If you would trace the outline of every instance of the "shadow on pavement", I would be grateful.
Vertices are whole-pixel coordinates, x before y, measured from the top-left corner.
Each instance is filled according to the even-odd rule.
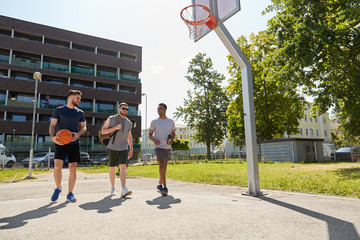
[[[0,224],[3,223],[7,223],[7,225],[0,226],[0,229],[9,229],[21,227],[27,224],[29,222],[25,220],[27,220],[45,217],[46,216],[55,213],[60,209],[64,207],[69,203],[65,202],[58,205],[54,206],[52,206],[56,203],[50,203],[44,206],[37,209],[26,212],[12,217],[8,217],[0,219]]]
[[[121,198],[117,197],[113,199],[112,200],[111,196],[108,196],[103,199],[96,202],[91,202],[80,205],[78,206],[81,208],[85,210],[97,210],[98,213],[107,213],[111,212],[113,207],[119,206],[125,201],[130,198]]]
[[[181,203],[181,199],[176,199],[172,196],[170,195],[166,195],[168,196],[161,196],[156,198],[151,201],[152,200],[148,200],[145,202],[149,205],[159,205],[158,208],[161,209],[166,209],[171,208],[170,204],[176,204]]]
[[[310,210],[294,205],[273,199],[263,196],[258,198],[268,202],[300,213],[323,221],[327,223],[329,235],[329,240],[359,240],[360,237],[352,223],[336,218]],[[353,214],[358,214],[357,212]]]

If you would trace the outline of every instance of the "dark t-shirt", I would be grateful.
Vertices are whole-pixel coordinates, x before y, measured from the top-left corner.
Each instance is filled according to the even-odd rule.
[[[52,118],[58,119],[58,122],[56,126],[56,132],[57,132],[61,129],[67,129],[71,131],[72,132],[79,132],[80,128],[80,122],[85,122],[85,116],[83,111],[76,107],[73,109],[66,107],[68,106],[63,106],[61,107],[57,107],[53,113]],[[71,142],[70,141],[71,144],[78,143],[79,143],[79,139],[75,140],[77,141]]]

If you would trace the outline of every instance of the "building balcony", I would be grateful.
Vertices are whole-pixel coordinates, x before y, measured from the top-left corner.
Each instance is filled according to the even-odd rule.
[[[103,71],[97,71],[97,77],[101,77],[113,79],[117,79],[117,74],[115,73]]]
[[[130,111],[129,110],[128,115],[135,116],[141,116],[141,114],[140,110],[135,110],[137,111]]]
[[[11,64],[15,65],[28,67],[35,68],[40,68],[41,66],[40,60],[38,61],[26,59],[16,58],[12,58],[11,60]]]
[[[97,107],[96,106],[95,112],[98,113],[115,113],[117,112],[117,108],[104,108],[100,109]]]
[[[138,78],[139,77],[127,75],[123,74],[120,74],[120,80],[139,83],[142,81]]]
[[[43,65],[43,69],[50,70],[65,72],[69,72],[69,66],[65,65],[52,63],[44,62]]]
[[[7,105],[8,106],[22,107],[29,108],[33,108],[34,104],[33,102],[25,101],[21,101],[13,100],[9,99]]]
[[[93,69],[89,69],[76,67],[71,67],[71,73],[75,73],[84,75],[93,76],[94,76],[94,71]]]
[[[7,63],[8,65],[9,61],[9,56],[0,55],[0,62],[3,63]]]

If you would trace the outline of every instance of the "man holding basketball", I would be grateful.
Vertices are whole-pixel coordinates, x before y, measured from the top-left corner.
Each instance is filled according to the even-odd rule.
[[[120,170],[120,178],[122,189],[121,193],[121,197],[131,196],[132,192],[126,188],[126,174],[127,176],[126,168],[128,159],[132,158],[133,150],[133,145],[131,129],[132,129],[132,122],[126,117],[128,112],[128,103],[120,103],[119,106],[118,114],[113,116],[108,117],[102,129],[102,134],[110,134],[110,139],[107,148],[109,160],[109,175],[111,187],[110,195],[116,195],[115,186],[116,166],[119,166]]]
[[[67,200],[70,202],[76,202],[76,198],[74,197],[73,192],[76,180],[76,167],[78,162],[80,162],[80,154],[79,137],[86,132],[86,125],[84,112],[78,108],[81,98],[82,93],[77,90],[69,90],[67,104],[68,105],[56,108],[52,116],[51,123],[50,122],[49,132],[51,139],[55,144],[54,177],[56,185],[56,188],[51,198],[52,202],[56,201],[62,189],[61,185],[62,175],[62,169],[66,155],[68,156],[69,162],[69,170],[68,189]],[[58,138],[55,133],[62,129],[67,129],[72,132],[73,136],[70,143],[66,144],[60,141],[60,137]]]
[[[166,179],[167,163],[170,158],[171,150],[171,145],[175,137],[175,123],[173,120],[166,117],[166,113],[167,107],[165,103],[160,103],[157,109],[159,116],[159,118],[152,121],[150,125],[149,134],[149,139],[154,142],[155,148],[155,152],[157,156],[157,160],[159,163],[159,176],[160,174],[159,183],[157,188],[163,196],[167,195],[168,191],[166,184]]]

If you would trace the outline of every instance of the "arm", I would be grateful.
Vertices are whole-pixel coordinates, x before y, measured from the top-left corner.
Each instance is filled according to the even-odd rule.
[[[106,121],[102,129],[101,134],[109,134],[117,130],[120,130],[122,127],[121,123],[117,124],[115,127],[109,128],[110,122],[110,116]]]
[[[172,130],[171,135],[172,136],[170,141],[169,141],[168,145],[172,145],[173,141],[175,137],[175,130]]]
[[[78,132],[73,132],[74,135],[71,141],[72,141],[72,142],[77,140],[79,137],[85,133],[87,129],[86,124],[86,122],[80,122],[80,131]]]
[[[58,141],[56,135],[56,126],[58,122],[58,119],[54,118],[52,118],[50,124],[49,129],[49,133],[51,140],[55,143],[59,145],[64,145],[63,143]]]
[[[160,141],[153,137],[154,130],[150,130],[149,133],[149,139],[154,142],[155,145],[160,145]]]
[[[129,160],[132,156],[133,154],[133,143],[131,129],[128,134],[128,142],[130,149],[128,156]]]

